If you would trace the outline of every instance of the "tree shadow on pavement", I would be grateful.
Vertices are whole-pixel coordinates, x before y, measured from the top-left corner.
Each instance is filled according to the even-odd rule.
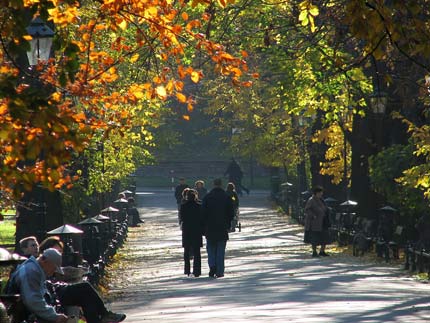
[[[287,222],[287,218],[269,209],[267,202],[261,193],[260,201],[252,200],[252,207],[243,201],[241,219],[245,230],[231,234],[227,249],[225,278],[215,279],[207,277],[206,250],[202,249],[202,277],[193,278],[182,275],[183,268],[180,232],[176,222],[176,210],[170,207],[164,208],[162,199],[155,194],[147,196],[149,208],[142,205],[141,211],[146,222],[141,228],[132,228],[121,258],[126,274],[118,272],[111,275],[111,294],[112,306],[127,313],[127,322],[194,322],[279,322],[371,323],[398,322],[416,323],[430,321],[428,286],[406,277],[400,269],[390,268],[386,265],[365,263],[359,259],[340,254],[325,258],[310,258],[309,247],[302,243],[303,236],[302,227]]]

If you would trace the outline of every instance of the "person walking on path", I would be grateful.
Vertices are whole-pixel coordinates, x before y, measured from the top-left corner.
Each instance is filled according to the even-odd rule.
[[[184,274],[189,276],[191,273],[190,259],[193,254],[193,271],[192,273],[194,277],[199,277],[201,274],[201,254],[200,249],[203,245],[202,237],[203,231],[203,221],[201,205],[198,199],[198,195],[197,191],[193,189],[189,189],[186,193],[186,201],[180,206],[179,217],[182,229],[182,245],[184,249]]]
[[[177,203],[178,209],[179,211],[183,198],[183,193],[184,189],[189,188],[189,185],[185,183],[185,178],[181,178],[183,177],[179,178],[179,183],[175,188],[175,190],[174,195]]]
[[[222,187],[222,183],[221,179],[214,179],[214,188],[207,194],[203,200],[202,205],[205,227],[206,245],[208,257],[209,273],[209,277],[223,277],[225,267],[224,263],[226,244],[229,238],[228,231],[234,216],[234,212],[233,203],[231,199],[227,194]]]
[[[249,189],[245,187],[242,183],[243,173],[239,165],[234,158],[232,158],[224,174],[224,176],[228,175],[228,181],[234,183],[238,194],[242,196],[243,195],[242,190],[243,190],[249,195],[250,191]]]
[[[231,225],[230,232],[234,232],[239,219],[239,198],[237,193],[235,187],[234,183],[230,182],[227,184],[226,191],[227,195],[232,199],[234,211],[234,217],[232,222]]]
[[[305,227],[304,242],[312,244],[312,257],[325,256],[329,256],[325,251],[326,244],[329,244],[329,236],[328,232],[329,222],[329,215],[328,217],[329,210],[322,197],[323,193],[323,187],[317,186],[312,189],[313,195],[308,200],[305,206]],[[319,253],[317,253],[317,246],[321,245]]]
[[[205,188],[205,184],[203,180],[198,180],[195,183],[195,187],[193,188],[197,191],[198,195],[198,199],[201,200],[205,197],[207,193],[207,189]]]

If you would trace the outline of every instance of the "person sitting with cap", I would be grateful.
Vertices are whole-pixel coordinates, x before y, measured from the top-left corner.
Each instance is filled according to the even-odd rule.
[[[62,260],[62,256],[60,252],[53,248],[48,248],[37,258],[31,257],[18,267],[12,275],[8,284],[7,294],[20,294],[22,302],[27,310],[37,316],[37,318],[48,322],[62,323],[67,322],[68,318],[66,315],[56,312],[55,307],[47,303],[47,299],[51,296],[46,286],[47,277],[52,277],[54,273],[65,274],[61,268]],[[65,290],[70,289],[79,288],[80,293],[63,293],[68,295],[58,295],[61,306],[80,306],[83,310],[85,318],[88,323],[105,323],[110,322],[114,323],[123,321],[127,317],[123,314],[112,313],[106,309],[103,302],[90,284],[85,284],[85,291],[78,287],[79,283],[75,285],[68,285]]]

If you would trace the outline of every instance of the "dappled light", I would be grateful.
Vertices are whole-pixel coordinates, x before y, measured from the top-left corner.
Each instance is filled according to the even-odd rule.
[[[270,209],[266,192],[253,192],[252,196],[241,198],[241,213],[242,231],[231,233],[227,248],[225,278],[215,279],[207,277],[206,251],[202,248],[202,276],[198,278],[183,276],[183,266],[181,240],[173,194],[167,191],[159,191],[152,195],[137,195],[145,223],[142,227],[131,229],[126,247],[120,254],[121,268],[126,269],[126,275],[113,268],[110,280],[110,297],[116,301],[111,306],[127,313],[127,322],[209,322],[332,322],[336,323],[363,322],[427,322],[430,317],[429,309],[428,286],[405,276],[401,269],[382,263],[369,263],[345,254],[334,254],[330,257],[318,259],[310,258],[310,248],[302,243],[303,237],[302,227],[291,223],[289,218]]]

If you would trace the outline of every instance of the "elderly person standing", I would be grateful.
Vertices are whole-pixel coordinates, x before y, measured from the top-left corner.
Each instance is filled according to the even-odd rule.
[[[329,256],[325,251],[326,244],[329,242],[328,226],[329,228],[328,209],[322,197],[323,193],[323,187],[317,186],[312,189],[313,195],[310,197],[305,206],[305,233],[304,242],[312,244],[312,257],[325,256]],[[319,253],[317,251],[317,245],[321,245]]]

